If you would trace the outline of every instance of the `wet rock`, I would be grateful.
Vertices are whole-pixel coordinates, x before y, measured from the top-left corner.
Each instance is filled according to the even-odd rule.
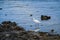
[[[10,31],[15,29],[15,30],[19,30],[21,28],[17,27],[17,24],[15,22],[11,22],[11,21],[4,21],[4,22],[2,22],[2,24],[0,25],[1,27],[0,28],[1,30],[4,30],[4,31]],[[2,25],[2,26],[1,25]]]
[[[30,27],[33,27],[31,24]]]
[[[31,13],[30,16],[33,16]]]
[[[48,20],[52,18],[49,16],[41,15],[41,20]]]
[[[17,23],[16,22],[12,22],[11,25],[13,26],[17,26]]]
[[[1,11],[3,9],[1,8],[0,8]]]
[[[49,37],[50,38],[52,36],[44,36],[47,34],[44,32],[39,32],[27,31],[23,28],[20,26],[18,26],[16,22],[6,21],[5,21],[1,23],[0,26],[0,40],[44,40]],[[59,38],[60,40],[60,35]],[[57,39],[56,36],[55,38]],[[52,31],[53,31],[53,30],[52,29]],[[40,37],[40,35],[41,35],[41,36]],[[54,36],[53,37],[54,39]],[[57,37],[58,37],[58,36],[57,35]]]
[[[51,31],[53,34],[54,30],[54,29],[52,29]]]
[[[39,40],[39,37],[36,35],[31,34],[33,33],[28,32],[23,28],[22,27],[17,25],[16,22],[6,21],[5,21],[1,23],[0,26],[0,40]]]
[[[18,26],[13,29],[18,31],[21,30],[25,31],[23,30],[26,30],[21,27],[18,27]]]
[[[11,23],[11,21],[4,21],[3,20],[2,25],[6,25]]]

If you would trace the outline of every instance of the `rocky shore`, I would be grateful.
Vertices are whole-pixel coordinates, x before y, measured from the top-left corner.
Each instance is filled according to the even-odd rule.
[[[0,40],[60,40],[60,36],[58,35],[50,35],[46,32],[37,32],[31,31],[27,31],[23,28],[20,26],[18,26],[16,22],[6,21],[5,21],[1,23],[0,26]]]

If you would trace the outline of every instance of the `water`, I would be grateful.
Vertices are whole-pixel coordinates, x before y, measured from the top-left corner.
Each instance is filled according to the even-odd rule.
[[[33,29],[32,30],[35,28],[35,24],[37,24],[33,22],[32,19],[33,18],[37,19],[38,20],[42,22],[41,23],[40,25],[39,23],[40,31],[43,31],[48,32],[52,29],[56,30],[54,31],[60,34],[60,2],[58,1],[47,1],[49,2],[45,1],[47,2],[43,1],[42,2],[40,1],[11,1],[5,0],[7,1],[2,0],[4,1],[0,1],[0,8],[2,8],[2,10],[0,10],[0,23],[3,21],[9,21],[7,20],[12,21],[18,22],[17,23],[17,24],[23,27],[27,30]],[[46,15],[51,16],[51,19],[47,21],[41,21],[41,19],[40,20],[41,15]],[[31,13],[33,16],[30,16]],[[32,28],[31,26],[32,24]],[[44,26],[41,26],[42,25]]]

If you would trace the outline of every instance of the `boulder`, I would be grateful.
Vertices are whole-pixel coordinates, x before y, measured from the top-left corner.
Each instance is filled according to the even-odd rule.
[[[52,18],[49,16],[41,15],[41,20],[48,20]]]

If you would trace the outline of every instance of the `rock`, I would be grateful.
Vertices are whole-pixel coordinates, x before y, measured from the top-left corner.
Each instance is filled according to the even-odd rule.
[[[49,16],[41,15],[41,20],[48,20],[52,18]]]
[[[6,21],[5,21],[1,23],[0,26],[0,40],[44,40],[49,37],[50,38],[52,36],[47,36],[47,32],[37,32],[31,31],[27,31],[23,28],[20,26],[18,26],[16,22]],[[52,31],[53,31],[53,30],[52,29]],[[54,39],[54,36],[53,37]],[[58,36],[57,35],[57,37],[58,37]],[[60,36],[59,37],[60,39]],[[55,38],[56,38],[56,37],[55,36]]]
[[[5,31],[10,31],[15,29],[18,30],[21,28],[17,27],[17,24],[14,22],[8,21],[4,21],[3,23],[2,21],[2,26],[0,25],[1,26],[0,29],[2,29]],[[2,27],[3,28],[1,28],[1,27]]]
[[[11,25],[13,26],[17,26],[17,23],[16,22],[12,22]]]
[[[3,9],[1,8],[0,8],[1,11]]]
[[[3,20],[2,25],[6,25],[11,23],[11,21],[4,21]]]
[[[31,13],[30,16],[33,16]]]
[[[33,27],[31,24],[30,27]]]
[[[0,40],[40,40],[40,39],[36,34],[35,36],[33,32],[33,35],[31,32],[27,32],[25,29],[20,26],[19,26],[15,23],[17,22],[5,21],[1,23],[0,26]]]
[[[18,26],[13,29],[18,31],[21,30],[23,30],[24,32],[25,29],[21,27],[18,27]]]

